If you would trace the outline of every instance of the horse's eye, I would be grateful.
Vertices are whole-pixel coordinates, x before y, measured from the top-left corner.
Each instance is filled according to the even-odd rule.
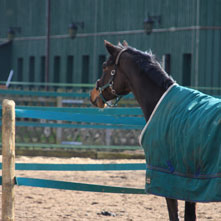
[[[107,66],[107,62],[104,62],[102,66],[102,67],[104,70]]]

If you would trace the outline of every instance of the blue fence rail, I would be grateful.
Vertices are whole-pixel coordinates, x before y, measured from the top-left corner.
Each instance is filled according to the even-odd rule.
[[[61,123],[47,123],[24,121],[17,121],[15,126],[21,126],[46,127],[50,127],[73,128],[95,128],[99,129],[103,128],[112,129],[141,129],[145,126],[145,121],[142,116],[142,112],[140,108],[125,108],[103,109],[101,110],[97,108],[66,108],[44,107],[33,107],[17,106],[15,112],[16,110],[16,118],[24,118],[39,119],[52,120],[69,121],[74,122],[79,124]],[[0,105],[0,119],[2,116],[2,108]],[[78,123],[84,123],[83,125]],[[132,115],[129,117],[127,116]]]
[[[80,122],[91,123],[103,124],[122,125],[126,125],[130,126],[134,125],[139,126],[144,126],[145,122],[144,118],[138,117],[123,117],[110,115],[98,114],[100,115],[81,113],[73,113],[65,112],[67,113],[51,111],[30,110],[20,109],[16,108],[15,112],[17,118],[28,118],[37,119],[56,120],[69,121],[73,122],[77,122],[82,123]]]
[[[101,185],[90,184],[80,183],[68,182],[52,180],[39,179],[33,178],[15,177],[16,183],[17,185],[22,186],[27,186],[36,187],[47,188],[60,189],[67,190],[82,191],[93,192],[112,193],[132,194],[145,194],[145,190],[143,189],[132,188],[120,187],[109,186]]]
[[[70,128],[83,128],[106,129],[124,129],[128,130],[133,129],[142,129],[145,123],[145,122],[142,116],[142,112],[140,108],[108,108],[104,109],[92,108],[68,108],[46,107],[24,106],[16,106],[16,117],[19,118],[45,119],[52,120],[57,119],[55,120],[71,121],[79,123],[85,122],[82,124],[58,123],[46,123],[30,121],[17,121],[15,126],[30,127],[35,127]],[[2,107],[0,105],[0,118],[2,113],[1,112]],[[137,116],[135,117],[126,117],[128,116]]]
[[[67,88],[65,87],[72,88],[92,88],[96,85],[95,84],[81,83],[62,83],[44,82],[33,82],[15,81],[11,81],[10,84],[10,86],[14,86],[29,87],[52,87]],[[7,81],[1,81],[1,83],[0,85],[6,85]]]
[[[81,191],[97,192],[110,193],[136,194],[145,194],[145,190],[136,188],[118,187],[102,185],[90,184],[83,183],[71,182],[52,180],[32,178],[20,177],[15,177],[15,184],[21,186],[39,187],[44,188],[48,188],[68,190]],[[16,170],[23,170],[58,171],[125,171],[132,170],[130,171],[141,170],[145,170],[147,165],[143,163],[127,164],[50,164],[22,163],[18,163],[14,165]],[[0,177],[0,186],[2,183],[2,177]],[[2,169],[2,165],[0,162],[0,169]]]
[[[18,90],[4,89],[0,89],[0,94],[7,95],[12,95],[27,96],[44,97],[67,97],[84,98],[89,98],[89,94],[85,92],[78,92],[80,93],[74,92],[59,92],[45,91],[41,91],[23,90]],[[129,94],[124,97],[126,98],[133,98],[135,97],[131,94]]]
[[[141,109],[137,107],[133,108],[107,108],[103,109],[93,108],[66,108],[46,107],[24,106],[16,106],[15,110],[17,119],[16,124],[17,127],[40,127],[63,128],[82,128],[105,129],[121,129],[126,130],[137,129],[141,130],[145,126],[145,121],[142,115]],[[124,146],[120,147],[119,144],[117,147],[113,146],[95,145],[74,145],[60,144],[56,145],[56,144],[22,143],[19,143],[15,145],[18,147],[28,147],[59,148],[73,148],[77,149],[81,148],[90,149],[101,149],[105,148],[112,149],[128,149],[132,150],[141,148],[138,146]],[[2,114],[2,108],[0,105],[0,118]],[[41,123],[40,119],[44,119],[48,121]],[[58,119],[61,123],[57,124]],[[49,123],[48,120],[52,120]]]
[[[30,163],[16,163],[15,165],[15,169],[18,170],[29,170],[48,171],[118,171],[137,170],[145,170],[146,168],[146,164],[142,163],[120,164],[48,164]],[[2,168],[2,163],[0,163],[0,171]]]

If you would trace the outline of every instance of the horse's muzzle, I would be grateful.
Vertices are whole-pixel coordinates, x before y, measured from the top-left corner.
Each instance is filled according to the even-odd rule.
[[[93,105],[100,108],[104,108],[105,106],[104,102],[103,101],[99,95],[99,91],[95,88],[90,92],[90,100]]]

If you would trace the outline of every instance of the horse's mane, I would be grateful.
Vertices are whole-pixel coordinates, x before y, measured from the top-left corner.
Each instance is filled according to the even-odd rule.
[[[147,52],[143,52],[134,48],[130,47],[129,46],[127,52],[132,55],[133,55],[134,62],[136,63],[140,70],[142,72],[148,75],[149,79],[159,86],[160,87],[164,89],[168,89],[168,88],[171,84],[175,82],[172,77],[168,75],[157,60],[155,56],[156,55],[153,55],[151,51]]]

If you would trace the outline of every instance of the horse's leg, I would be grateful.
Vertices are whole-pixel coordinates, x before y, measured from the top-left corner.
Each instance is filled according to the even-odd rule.
[[[196,219],[196,203],[192,202],[185,202],[185,221],[195,221]]]
[[[167,205],[168,209],[169,217],[170,221],[177,221],[179,220],[178,213],[178,204],[177,200],[168,198],[166,198]]]

